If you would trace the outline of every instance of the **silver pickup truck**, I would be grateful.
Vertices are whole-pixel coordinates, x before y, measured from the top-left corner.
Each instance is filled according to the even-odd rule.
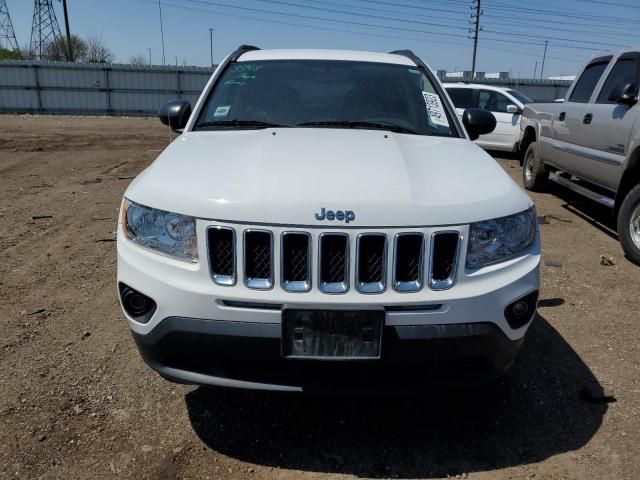
[[[549,180],[553,181],[610,208],[617,219],[618,236],[627,257],[640,266],[640,106],[638,102],[638,87],[640,83],[640,50],[625,50],[618,53],[593,58],[576,78],[563,101],[527,104],[524,109],[520,127],[524,185],[529,190],[542,191]]]

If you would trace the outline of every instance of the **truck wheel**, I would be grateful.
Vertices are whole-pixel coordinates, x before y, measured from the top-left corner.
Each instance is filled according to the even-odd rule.
[[[531,142],[525,152],[523,164],[523,182],[525,189],[533,191],[543,191],[547,185],[549,174],[549,170],[540,159],[538,155],[536,142]]]
[[[640,265],[640,183],[629,192],[622,202],[618,215],[617,223],[619,240],[627,257],[635,264]]]

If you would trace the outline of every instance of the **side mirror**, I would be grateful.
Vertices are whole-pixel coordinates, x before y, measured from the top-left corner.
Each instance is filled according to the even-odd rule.
[[[516,114],[522,113],[520,108],[517,106],[512,104],[508,104],[506,108],[507,113]]]
[[[636,86],[632,83],[627,83],[625,84],[621,84],[617,86],[610,92],[608,100],[613,102],[630,106],[634,105],[638,101],[637,94],[637,90]]]
[[[174,100],[163,105],[160,109],[158,114],[161,122],[166,125],[170,126],[172,130],[179,131],[185,128],[191,114],[191,106],[189,102],[184,100]]]
[[[468,108],[463,113],[462,118],[462,122],[471,140],[476,140],[481,135],[493,132],[496,126],[496,117],[490,112],[481,108]]]

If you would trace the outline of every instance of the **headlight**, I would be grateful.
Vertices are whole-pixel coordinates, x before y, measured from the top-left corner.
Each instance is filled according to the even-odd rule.
[[[536,234],[536,219],[535,210],[533,207],[528,210],[517,214],[492,220],[484,221],[471,224],[469,238],[466,261],[467,268],[473,269],[505,260],[517,254],[527,248],[534,242]]]
[[[139,245],[182,260],[194,263],[198,261],[195,220],[193,217],[151,208],[124,199],[123,206],[123,215],[122,219],[124,232],[127,238]]]

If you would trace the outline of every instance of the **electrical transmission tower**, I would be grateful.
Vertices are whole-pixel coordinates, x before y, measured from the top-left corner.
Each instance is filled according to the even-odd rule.
[[[481,9],[481,0],[473,0],[473,4],[471,8],[472,12],[470,22],[471,27],[468,32],[472,35],[469,38],[473,40],[473,49],[472,72],[472,78],[476,77],[475,76],[476,70],[476,64],[477,48],[478,38],[479,32],[483,29],[480,25],[480,17],[483,13]]]
[[[6,3],[6,0],[0,0],[0,48],[9,50],[18,51],[18,46],[13,27]]]
[[[61,32],[56,17],[52,2],[52,0],[34,0],[34,9],[30,47],[32,53],[41,59],[50,45],[61,37]]]

